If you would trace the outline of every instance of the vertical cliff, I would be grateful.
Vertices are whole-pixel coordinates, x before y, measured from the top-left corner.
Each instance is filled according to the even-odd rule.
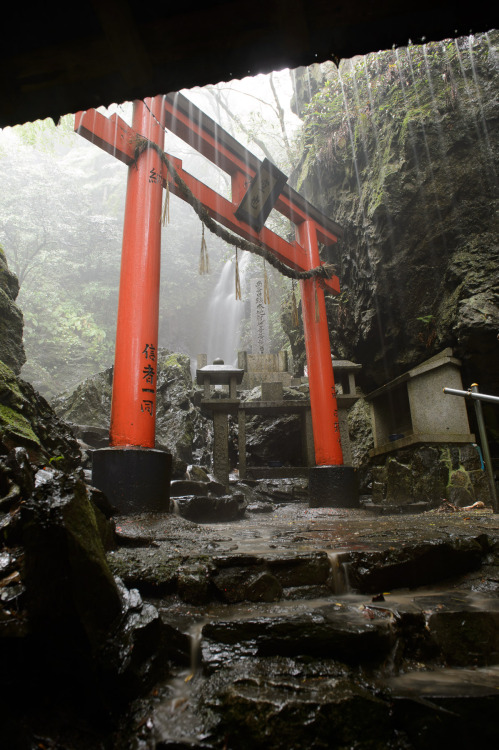
[[[19,290],[19,284],[16,276],[9,269],[4,252],[0,246],[0,359],[18,375],[26,359],[23,344],[23,315],[15,303]]]
[[[364,388],[371,390],[449,345],[463,361],[465,384],[478,381],[482,390],[499,393],[499,301],[498,186],[499,120],[497,31],[482,35],[377,53],[342,63],[339,71],[332,65],[298,73],[295,105],[305,121],[305,147],[296,182],[298,189],[346,229],[341,243],[323,253],[336,264],[342,287],[342,297],[327,299],[333,353],[363,363]]]

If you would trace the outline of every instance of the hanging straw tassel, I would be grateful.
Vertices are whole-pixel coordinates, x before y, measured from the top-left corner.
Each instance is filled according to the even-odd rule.
[[[202,224],[202,235],[200,255],[199,268],[199,274],[201,275],[209,273],[209,260],[206,241],[204,232],[205,230],[205,226],[206,225]]]
[[[240,278],[239,273],[238,256],[237,247],[236,247],[235,270],[235,296],[236,300],[242,300],[241,289]]]
[[[267,273],[265,259],[264,261],[264,279],[263,298],[264,304],[269,304],[270,302],[269,286],[268,277]]]
[[[292,280],[292,309],[291,313],[293,326],[297,328],[299,325],[299,317],[296,297],[295,290],[295,282],[296,281]]]
[[[163,226],[169,225],[170,219],[170,193],[168,180],[166,180],[165,196],[163,209],[162,214],[161,222]]]
[[[318,282],[319,281],[315,280],[315,321],[318,322],[320,321],[320,311],[319,307],[318,290]]]

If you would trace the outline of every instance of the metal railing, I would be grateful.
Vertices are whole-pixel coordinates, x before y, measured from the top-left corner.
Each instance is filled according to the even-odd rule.
[[[493,469],[487,437],[481,402],[485,401],[499,404],[499,397],[486,394],[479,393],[477,383],[471,385],[469,390],[465,391],[449,388],[443,388],[444,393],[472,399],[474,404],[484,462],[489,482],[489,486],[494,513],[499,513],[497,494]]]

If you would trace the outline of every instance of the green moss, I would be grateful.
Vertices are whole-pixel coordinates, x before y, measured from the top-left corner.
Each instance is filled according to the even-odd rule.
[[[182,355],[177,354],[175,353],[170,354],[165,361],[165,366],[170,367],[183,368],[183,364],[179,359]]]
[[[432,118],[434,115],[431,102],[425,102],[427,103],[417,105],[408,109],[406,114],[401,124],[399,132],[399,141],[402,145],[406,140],[408,134],[409,126],[414,125],[419,128],[420,124],[425,122],[425,120]]]
[[[0,401],[5,405],[15,406],[20,407],[24,400],[15,374],[5,363],[0,360]]]
[[[14,436],[19,439],[33,443],[41,447],[40,441],[33,431],[29,422],[20,414],[9,407],[0,404],[0,434]]]

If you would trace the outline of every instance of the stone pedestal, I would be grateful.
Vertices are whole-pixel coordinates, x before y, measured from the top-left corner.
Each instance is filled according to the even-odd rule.
[[[347,508],[359,507],[359,500],[356,470],[351,466],[317,466],[309,468],[309,507],[314,508],[324,507]]]
[[[145,512],[169,512],[170,488],[172,457],[169,453],[154,449],[132,448],[105,448],[92,452],[92,483],[105,494],[118,515],[126,515]]]
[[[214,425],[213,465],[213,474],[216,480],[224,485],[228,491],[229,486],[229,476],[230,470],[229,461],[228,438],[228,414],[224,411],[215,411],[213,415]]]

